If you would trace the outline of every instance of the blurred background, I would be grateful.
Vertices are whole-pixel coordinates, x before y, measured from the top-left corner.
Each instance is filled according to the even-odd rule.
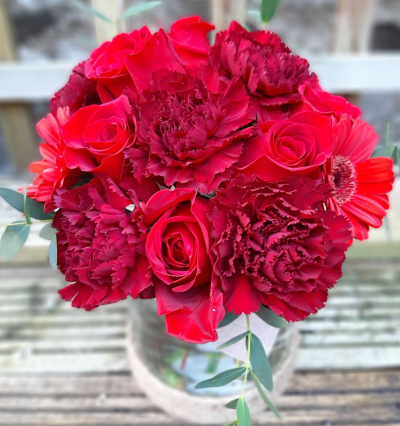
[[[9,261],[0,260],[0,425],[87,425],[145,425],[177,424],[149,403],[131,379],[126,356],[128,341],[126,331],[127,305],[123,304],[103,308],[93,313],[77,312],[59,300],[56,291],[64,284],[61,276],[47,265],[48,243],[38,237],[39,227],[31,232],[27,245]],[[397,181],[391,196],[391,209],[383,227],[372,231],[369,241],[355,244],[350,250],[343,280],[334,289],[326,309],[301,325],[302,343],[297,362],[297,371],[287,394],[277,403],[288,425],[400,425],[400,186]],[[167,28],[177,19],[189,15],[200,15],[223,30],[233,18],[252,30],[265,29],[277,32],[293,51],[309,60],[324,89],[346,97],[362,109],[364,119],[370,123],[381,137],[379,143],[400,144],[400,0],[281,0],[273,19],[265,25],[260,18],[261,0],[163,0],[161,4],[121,22],[119,31],[130,31],[146,24],[152,29]],[[48,102],[55,91],[65,84],[74,65],[87,58],[99,42],[112,36],[112,26],[85,10],[89,6],[105,14],[117,6],[120,13],[144,1],[116,0],[0,0],[0,187],[18,188],[33,179],[27,171],[28,163],[39,158],[39,140],[34,124],[48,113]],[[0,200],[0,234],[8,223],[18,219],[18,214]],[[258,424],[273,424],[273,417],[259,418]]]

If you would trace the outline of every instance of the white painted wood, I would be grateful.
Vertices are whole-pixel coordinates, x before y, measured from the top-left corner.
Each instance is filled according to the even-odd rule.
[[[297,370],[319,370],[328,368],[335,370],[362,369],[383,368],[398,367],[400,363],[400,345],[389,347],[374,347],[362,348],[358,347],[350,348],[302,348],[297,359],[296,366]]]
[[[379,333],[365,331],[361,332],[343,334],[326,333],[318,334],[307,334],[303,335],[302,342],[303,347],[310,346],[319,346],[338,345],[355,346],[359,345],[370,346],[385,344],[389,345],[398,344],[400,347],[400,331],[396,332],[390,333],[384,331]]]
[[[311,65],[311,69],[319,76],[321,84],[325,90],[335,93],[355,93],[363,91],[371,92],[378,91],[400,91],[400,55],[390,54],[371,54],[369,55],[354,55],[312,56],[308,58]],[[70,74],[76,62],[45,62],[34,64],[30,63],[6,64],[0,64],[0,103],[15,101],[25,102],[44,101],[49,100],[68,80]]]

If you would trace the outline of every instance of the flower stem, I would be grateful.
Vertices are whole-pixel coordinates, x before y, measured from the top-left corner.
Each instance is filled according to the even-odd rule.
[[[29,223],[27,222],[22,222],[9,224],[6,226],[10,226],[25,225],[30,225],[38,223],[43,223],[47,222],[49,223],[53,222],[53,219],[49,219],[47,220],[37,220],[34,222]]]
[[[243,398],[245,394],[248,377],[249,372],[250,368],[250,351],[251,345],[250,347],[251,341],[251,334],[250,319],[249,315],[246,315],[247,327],[247,328],[250,333],[247,337],[248,344],[247,346],[247,350],[248,356],[247,354],[246,370],[242,391],[241,397]]]

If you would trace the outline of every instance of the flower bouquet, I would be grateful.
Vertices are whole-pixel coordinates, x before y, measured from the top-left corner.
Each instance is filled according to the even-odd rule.
[[[38,123],[42,160],[32,164],[30,170],[37,175],[32,184],[18,192],[2,188],[0,194],[26,217],[10,225],[2,237],[1,253],[7,259],[23,245],[35,220],[49,222],[40,235],[51,240],[49,259],[64,275],[69,284],[58,293],[75,308],[90,310],[125,299],[156,299],[158,315],[165,317],[166,333],[193,345],[217,341],[219,329],[245,314],[249,329],[224,344],[224,348],[242,341],[247,351],[247,362],[196,385],[198,389],[223,386],[241,377],[243,384],[242,395],[227,405],[238,412],[232,424],[250,425],[250,413],[244,397],[247,382],[252,380],[267,405],[278,413],[265,392],[273,389],[271,368],[262,343],[250,326],[249,315],[254,313],[273,326],[300,321],[324,307],[329,291],[341,277],[345,253],[354,239],[365,240],[370,227],[380,227],[389,205],[388,196],[394,180],[393,160],[385,156],[389,149],[373,152],[379,139],[373,128],[360,118],[361,111],[342,98],[323,91],[305,59],[293,54],[274,32],[250,32],[235,22],[216,36],[215,45],[209,46],[208,33],[215,28],[196,16],[175,21],[170,30],[151,33],[147,27],[118,35],[92,52],[89,59],[75,67],[67,84],[51,99],[49,115]]]

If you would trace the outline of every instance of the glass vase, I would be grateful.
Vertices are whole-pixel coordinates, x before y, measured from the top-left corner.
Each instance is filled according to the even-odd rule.
[[[130,304],[129,325],[129,357],[135,380],[151,400],[170,415],[195,424],[217,424],[231,421],[233,412],[225,408],[225,404],[239,396],[243,386],[243,377],[223,387],[197,390],[195,386],[200,382],[227,370],[243,365],[243,362],[227,354],[217,350],[215,343],[199,344],[189,344],[166,334],[164,318],[157,315],[157,308],[155,300],[132,300]],[[293,372],[294,362],[299,340],[298,328],[292,324],[288,324],[285,328],[281,329],[268,356],[274,376],[274,388],[272,400],[284,391]],[[265,410],[265,404],[258,395],[256,387],[250,379],[246,387],[246,400],[254,416]]]

